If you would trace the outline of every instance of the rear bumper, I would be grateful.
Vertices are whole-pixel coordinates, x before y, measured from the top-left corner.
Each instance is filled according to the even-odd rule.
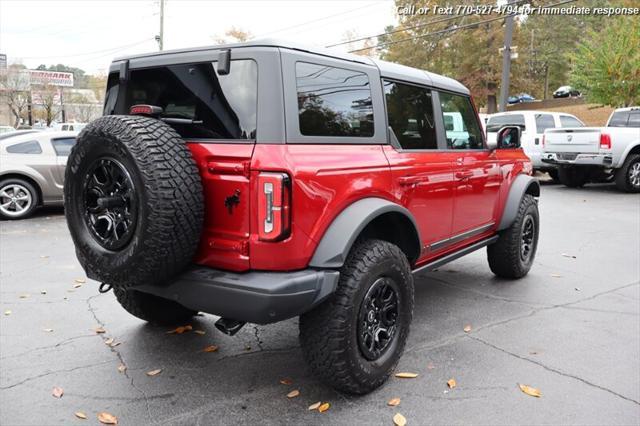
[[[175,301],[191,309],[217,315],[222,317],[259,324],[271,323],[297,316],[311,309],[323,301],[335,290],[340,272],[333,270],[321,270],[309,269],[291,272],[266,272],[256,271],[245,273],[232,273],[205,267],[194,266],[180,275],[168,286],[138,286],[134,289]]]
[[[545,163],[561,166],[562,165],[582,165],[591,166],[612,167],[613,162],[613,158],[611,154],[604,154],[596,153],[598,154],[575,153],[544,153],[541,160]]]

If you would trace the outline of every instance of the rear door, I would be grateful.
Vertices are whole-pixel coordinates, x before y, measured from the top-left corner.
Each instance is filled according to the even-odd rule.
[[[535,113],[534,115],[535,133],[527,140],[527,146],[523,146],[527,155],[531,160],[534,168],[540,167],[544,165],[541,160],[543,149],[542,140],[545,130],[560,127],[556,123],[553,115],[548,113]]]
[[[51,138],[51,144],[56,154],[55,161],[55,166],[53,166],[53,174],[57,186],[62,187],[64,182],[64,176],[68,157],[72,149],[76,142],[76,137],[60,137],[58,138]]]

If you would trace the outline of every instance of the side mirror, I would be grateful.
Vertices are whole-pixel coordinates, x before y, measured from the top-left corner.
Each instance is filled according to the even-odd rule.
[[[519,148],[521,145],[521,137],[522,131],[519,126],[506,126],[501,128],[497,133],[496,138],[496,149],[510,149]]]

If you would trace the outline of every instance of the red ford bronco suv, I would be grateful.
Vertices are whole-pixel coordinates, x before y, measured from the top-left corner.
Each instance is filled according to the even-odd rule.
[[[519,146],[520,128],[507,126],[499,131],[495,146],[488,146],[468,89],[454,80],[420,70],[367,58],[268,40],[204,48],[146,54],[115,60],[110,67],[104,115],[84,128],[68,160],[65,190],[66,216],[78,257],[88,276],[102,283],[101,292],[112,288],[120,304],[133,315],[155,323],[183,323],[199,311],[221,316],[215,326],[232,335],[247,322],[266,324],[300,316],[300,343],[313,372],[338,390],[358,394],[368,392],[383,384],[398,363],[407,339],[414,306],[414,272],[432,269],[486,246],[490,269],[500,277],[519,278],[528,273],[536,253],[539,225],[537,202],[540,186],[531,176],[532,165]]]

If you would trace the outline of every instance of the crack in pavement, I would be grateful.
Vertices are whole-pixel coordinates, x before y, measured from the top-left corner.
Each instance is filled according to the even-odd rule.
[[[256,340],[257,344],[258,347],[260,352],[264,351],[263,342],[260,338],[259,335],[259,329],[257,325],[253,325],[254,331],[254,336]]]
[[[70,369],[66,369],[56,370],[34,376],[28,377],[19,382],[6,386],[0,387],[0,390],[5,390],[13,388],[34,380],[54,374],[61,373],[66,373],[71,372],[82,369],[90,368],[101,365],[107,364],[113,361],[101,361],[103,362],[96,363],[75,367]]]
[[[550,372],[569,378],[577,380],[587,385],[609,393],[627,401],[635,403],[636,405],[640,405],[640,402],[616,392],[608,388],[598,385],[580,377],[554,368],[548,366],[539,361],[528,358],[517,354],[495,345],[475,336],[467,335],[466,337],[506,354],[521,360],[537,365]]]
[[[134,383],[133,377],[129,376],[126,367],[123,373],[130,382],[130,385],[139,393],[141,394],[146,406],[147,414],[150,421],[153,421],[150,408],[149,398],[145,392]],[[102,294],[97,294],[86,299],[87,306],[89,311],[92,315],[97,323],[102,327],[106,327],[105,323],[99,319],[91,303],[93,299],[100,296]],[[127,365],[120,351],[111,345],[107,345],[110,351],[116,355],[122,365],[127,366]],[[106,343],[107,337],[102,334],[95,334]]]
[[[38,351],[49,349],[54,349],[63,346],[72,342],[78,339],[90,337],[94,336],[90,334],[88,335],[81,335],[68,338],[59,342],[55,344],[33,348],[27,351],[16,354],[8,355],[1,357],[0,356],[0,360],[10,359],[26,355]]]

